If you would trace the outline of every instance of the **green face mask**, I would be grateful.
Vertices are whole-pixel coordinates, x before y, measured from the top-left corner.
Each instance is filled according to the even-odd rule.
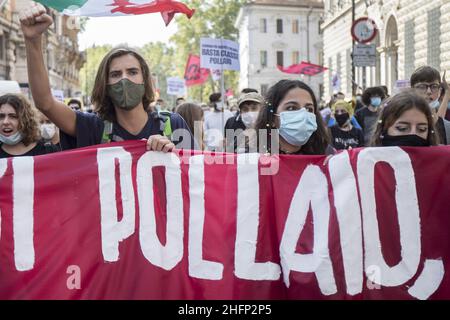
[[[138,106],[142,101],[142,99],[145,93],[145,89],[144,84],[137,84],[127,79],[123,79],[115,84],[108,85],[108,94],[112,101],[115,106],[119,108],[127,110],[131,110]]]

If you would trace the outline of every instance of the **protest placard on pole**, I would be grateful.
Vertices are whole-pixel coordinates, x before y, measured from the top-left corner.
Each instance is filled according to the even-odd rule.
[[[169,77],[171,78],[167,78],[167,94],[169,95],[180,96],[184,96],[186,93],[186,89],[185,80],[177,77]]]
[[[211,74],[213,81],[219,81],[221,79],[222,75],[222,70],[216,69],[217,70],[211,69]]]
[[[51,89],[52,94],[55,99],[61,102],[64,102],[64,92],[63,90],[55,89]]]
[[[221,39],[201,38],[201,67],[204,68],[222,70],[229,70],[238,71],[240,70],[239,55],[239,44],[231,40]]]
[[[223,105],[225,105],[225,93],[224,74],[223,70],[229,70],[238,71],[240,70],[239,51],[239,43],[229,40],[223,39],[201,38],[201,67],[210,69],[219,70],[221,71],[221,94]],[[224,114],[222,109],[222,123],[224,128]]]

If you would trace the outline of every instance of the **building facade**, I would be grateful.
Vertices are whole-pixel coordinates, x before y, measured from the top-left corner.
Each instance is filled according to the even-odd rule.
[[[78,37],[79,29],[74,18],[63,16],[54,11],[50,11],[54,19],[54,23],[45,35],[43,40],[44,56],[44,60],[46,64],[49,76],[51,88],[57,92],[63,93],[65,97],[81,96],[81,91],[79,81],[79,72],[85,61],[84,55],[79,51],[78,44]],[[19,12],[31,4],[29,0],[8,0],[0,9],[0,79],[7,80],[15,80],[19,83],[24,93],[30,97],[28,79],[25,46],[24,39],[20,27],[19,16]]]
[[[8,1],[0,7],[0,80],[11,80],[15,77],[16,54],[16,49],[20,42],[19,26],[15,11],[15,0],[12,1]]]
[[[399,87],[408,81],[413,71],[418,67],[424,65],[431,65],[442,72],[450,68],[450,0],[355,0],[355,18],[368,17],[376,21],[378,33],[372,44],[376,44],[376,67],[357,67],[355,74],[356,83],[360,87],[358,91],[371,86],[386,85],[391,93],[398,91]],[[329,69],[324,75],[324,98],[328,99],[333,92],[342,91],[349,97],[352,92],[352,39],[351,35],[352,15],[352,0],[325,0],[325,6],[324,21],[322,25],[324,40],[324,63]]]
[[[323,13],[323,6],[322,1],[280,0],[253,0],[248,2],[240,10],[236,23],[239,33],[241,67],[239,83],[240,89],[248,87],[254,88],[265,94],[270,86],[283,79],[301,79],[310,85],[317,95],[321,94],[323,79],[321,75],[311,77],[302,75],[295,75],[283,73],[278,69],[277,65],[286,67],[304,61],[322,65],[322,36],[320,32],[320,18]]]

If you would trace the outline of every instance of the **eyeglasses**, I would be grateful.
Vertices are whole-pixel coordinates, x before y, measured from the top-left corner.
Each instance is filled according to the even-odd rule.
[[[418,84],[414,86],[414,89],[421,93],[427,93],[429,87],[432,93],[434,93],[438,92],[441,87],[441,85],[439,84],[433,83],[435,84],[429,84],[431,85],[425,84]]]

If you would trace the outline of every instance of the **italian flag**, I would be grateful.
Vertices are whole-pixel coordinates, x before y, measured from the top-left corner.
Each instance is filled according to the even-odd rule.
[[[141,0],[128,1],[126,0],[34,0],[44,5],[55,9],[67,15],[72,15],[96,17],[103,16],[128,15],[134,15],[160,12],[167,26],[170,23],[176,13],[183,13],[190,19],[196,10],[190,9],[187,5],[179,1],[169,0],[153,0],[155,1]]]

